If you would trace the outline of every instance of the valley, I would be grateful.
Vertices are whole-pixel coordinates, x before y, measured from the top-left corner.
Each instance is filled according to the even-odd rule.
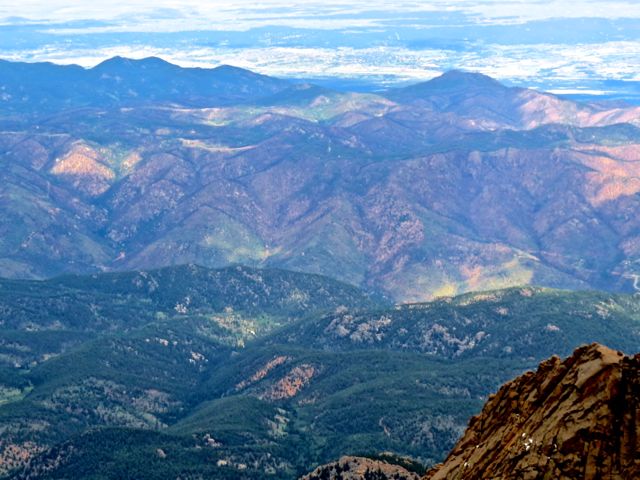
[[[58,478],[82,473],[83,478],[122,478],[120,474],[158,478],[213,475],[217,478],[295,478],[343,455],[372,455],[387,451],[410,457],[425,467],[441,461],[463,432],[468,420],[497,387],[556,352],[565,355],[577,346],[598,340],[626,352],[640,344],[640,304],[635,296],[593,292],[573,292],[527,287],[471,294],[424,303],[395,306],[330,278],[292,272],[235,267],[216,270],[187,266],[151,271],[61,277],[47,281],[1,281],[0,366],[3,403],[0,407],[0,463],[6,478]]]

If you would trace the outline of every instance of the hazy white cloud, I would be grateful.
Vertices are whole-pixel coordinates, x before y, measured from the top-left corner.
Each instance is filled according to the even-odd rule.
[[[559,95],[605,95],[615,93],[609,90],[594,89],[580,88],[573,88],[575,89],[568,88],[563,89],[549,89],[548,93]]]
[[[298,25],[307,21],[323,21],[323,17],[333,17],[346,14],[358,14],[370,11],[384,12],[413,11],[436,11],[443,2],[393,2],[382,0],[363,1],[359,0],[338,0],[295,2],[279,0],[265,0],[260,2],[237,0],[226,1],[178,0],[95,0],[90,2],[67,0],[25,0],[18,3],[0,0],[0,17],[23,17],[33,19],[41,19],[53,22],[63,22],[86,19],[116,21],[122,26],[151,29],[156,25],[157,31],[164,31],[168,27],[174,29],[179,27],[191,29],[195,26],[205,25],[211,28],[224,27],[228,29],[248,28],[272,24],[285,25]]]
[[[444,11],[466,13],[477,23],[510,23],[555,18],[597,17],[602,18],[640,18],[640,2],[633,0],[437,0],[425,1],[377,0],[312,0],[306,1],[264,0],[259,2],[240,0],[97,0],[28,0],[14,1],[0,0],[0,18],[19,17],[57,22],[88,19],[114,21],[119,24],[108,28],[131,29],[149,31],[160,31],[202,28],[244,29],[273,24],[301,27],[324,28],[343,28],[345,21],[335,17],[341,15],[368,15],[370,20],[348,20],[352,26],[356,22],[369,23],[377,19],[384,20],[389,13]]]
[[[640,2],[633,0],[543,0],[536,1],[524,0],[467,1],[461,2],[450,2],[456,4],[463,3],[465,11],[475,13],[481,21],[491,23],[508,23],[541,20],[556,18],[606,18],[610,19],[625,18],[640,18]]]
[[[623,80],[640,80],[640,42],[622,41],[583,45],[546,44],[526,45],[496,45],[488,46],[486,51],[473,53],[465,55],[464,60],[469,69],[478,71],[499,78],[537,79],[544,78],[554,80],[572,81],[585,79],[594,80],[616,79]]]

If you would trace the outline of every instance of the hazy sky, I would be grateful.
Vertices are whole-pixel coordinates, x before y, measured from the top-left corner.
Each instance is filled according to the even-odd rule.
[[[146,0],[28,0],[14,1],[0,0],[0,58],[30,61],[42,60],[91,66],[113,55],[140,57],[156,55],[183,65],[211,66],[228,63],[273,75],[310,78],[332,76],[385,83],[405,82],[425,79],[451,68],[464,68],[483,72],[514,83],[540,85],[546,88],[602,88],[598,84],[606,80],[640,80],[640,0],[550,0],[528,1],[509,0],[405,1],[365,0],[331,0],[298,2],[271,0],[260,1]]]
[[[338,28],[345,25],[340,16],[366,13],[369,21],[384,20],[387,14],[426,12],[458,12],[468,15],[468,20],[480,23],[513,23],[561,17],[566,18],[640,18],[640,3],[636,0],[543,0],[533,1],[511,0],[399,1],[377,0],[335,0],[296,2],[277,0],[252,1],[226,0],[205,1],[201,0],[95,0],[91,1],[49,0],[29,0],[11,1],[1,0],[0,5],[0,18],[15,17],[62,22],[62,21],[96,19],[101,20],[121,20],[130,27],[145,23],[145,17],[162,18],[173,21],[182,28],[192,28],[194,19],[198,24],[223,25],[228,28],[245,28],[263,24],[312,25],[314,21]],[[160,22],[156,28],[162,28],[167,25]]]

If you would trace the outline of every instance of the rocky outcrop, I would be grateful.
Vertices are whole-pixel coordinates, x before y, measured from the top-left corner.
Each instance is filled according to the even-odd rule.
[[[389,463],[383,460],[378,460],[362,457],[344,456],[335,462],[318,467],[311,473],[300,478],[300,480],[392,480],[419,480],[419,475],[404,468],[402,466]]]
[[[555,356],[542,363],[536,372],[529,372],[503,386],[495,395],[491,396],[480,415],[473,417],[466,432],[444,463],[428,472],[426,479],[432,480],[477,479],[583,479],[624,480],[640,477],[640,354],[630,357],[597,344],[592,344],[578,349],[564,361]]]
[[[564,361],[555,356],[541,363],[536,372],[528,372],[503,386],[496,394],[491,396],[480,414],[472,418],[465,433],[445,461],[428,472],[423,480],[624,480],[640,478],[640,354],[631,357],[598,344],[592,344],[578,349]],[[338,462],[320,467],[303,479],[314,479],[419,478],[416,474],[403,470],[381,470],[380,476],[371,477],[381,462],[353,457],[344,457]]]

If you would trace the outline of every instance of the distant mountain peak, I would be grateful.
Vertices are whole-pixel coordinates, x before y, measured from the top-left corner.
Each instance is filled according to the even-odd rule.
[[[139,59],[135,59],[119,56],[114,56],[96,65],[92,70],[102,71],[103,70],[112,70],[116,69],[137,67],[140,68],[179,68],[179,67],[159,57],[152,56]]]
[[[478,81],[482,81],[494,83],[500,83],[492,77],[482,73],[460,69],[452,69],[447,71],[431,80],[440,79],[464,79]]]
[[[249,72],[254,73],[256,72],[251,72],[250,70],[228,64],[222,64],[218,66],[213,68],[213,70],[219,71],[224,72],[222,71],[237,72]]]
[[[244,68],[231,65],[227,64],[223,64],[216,67],[209,69],[211,72],[215,72],[217,75],[227,77],[240,77],[256,79],[259,78],[271,78],[261,74]]]
[[[449,90],[475,88],[497,88],[502,89],[507,88],[497,80],[487,75],[480,73],[454,69],[446,72],[441,75],[423,83],[424,87],[435,88],[445,90]]]
[[[516,89],[509,88],[493,78],[481,73],[458,70],[450,70],[430,80],[402,88],[390,90],[386,96],[392,100],[403,102],[439,97],[450,100],[462,96],[474,96],[480,93],[491,98],[495,95],[503,96],[510,92],[517,93]]]

